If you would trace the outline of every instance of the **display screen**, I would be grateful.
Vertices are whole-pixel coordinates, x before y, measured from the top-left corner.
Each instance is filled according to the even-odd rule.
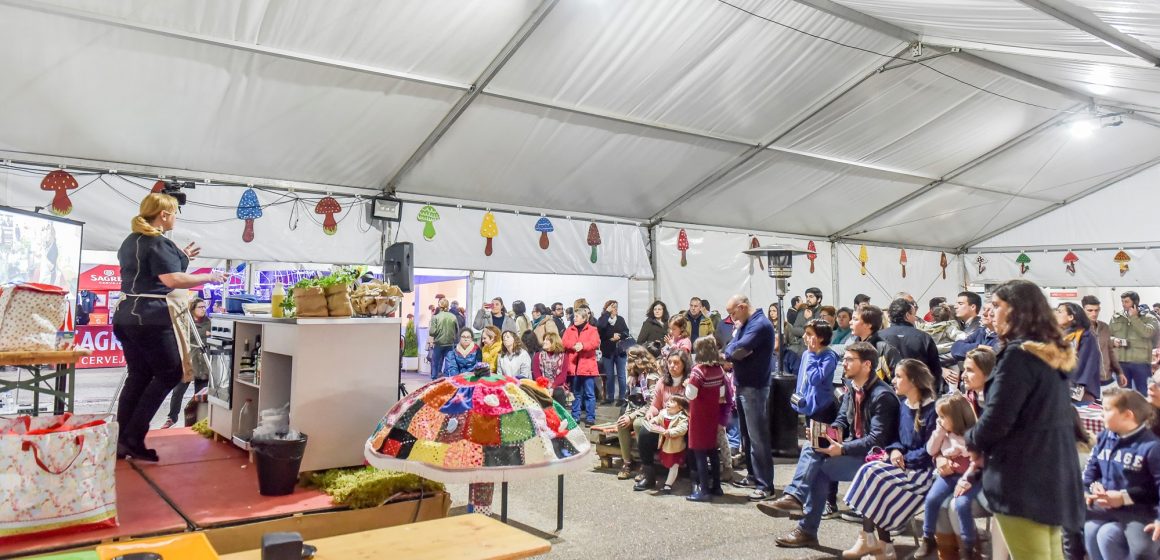
[[[0,284],[15,282],[26,282],[46,284],[64,288],[70,292],[70,298],[74,298],[77,290],[80,262],[82,235],[82,223],[0,206]]]

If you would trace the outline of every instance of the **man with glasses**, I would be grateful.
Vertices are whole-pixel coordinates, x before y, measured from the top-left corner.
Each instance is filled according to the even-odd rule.
[[[751,502],[768,499],[773,493],[773,467],[768,406],[773,359],[773,327],[760,308],[754,308],[745,295],[733,295],[726,304],[726,310],[734,324],[734,336],[724,350],[725,358],[732,363],[741,430],[747,435],[749,444],[746,459],[749,475],[737,485],[745,486],[752,483],[755,488],[748,498]]]
[[[567,327],[564,320],[565,312],[564,305],[560,302],[555,302],[552,306],[552,319],[556,325],[559,333],[563,334]]]

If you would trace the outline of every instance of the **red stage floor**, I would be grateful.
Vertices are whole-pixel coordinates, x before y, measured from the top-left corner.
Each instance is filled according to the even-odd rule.
[[[162,461],[155,463],[117,461],[118,528],[45,539],[33,539],[13,545],[0,545],[0,557],[80,547],[131,536],[135,537],[179,532],[191,529],[186,519],[193,523],[193,529],[236,524],[292,515],[297,513],[334,509],[329,496],[317,491],[298,488],[289,496],[269,497],[259,495],[256,466],[248,463],[247,453],[227,443],[213,441],[186,429],[153,430],[146,443],[157,451]]]

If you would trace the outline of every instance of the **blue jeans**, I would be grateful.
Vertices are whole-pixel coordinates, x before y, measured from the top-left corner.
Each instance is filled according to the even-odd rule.
[[[783,489],[783,493],[792,496],[804,505],[807,498],[806,492],[817,475],[822,464],[828,457],[816,451],[811,447],[807,446],[802,449],[790,484]]]
[[[821,456],[825,458],[816,470],[816,475],[806,488],[803,512],[805,517],[798,523],[802,531],[810,535],[817,535],[825,505],[832,483],[840,481],[851,481],[865,462],[864,456],[845,456],[831,457]]]
[[[740,429],[740,420],[738,414],[732,414],[729,422],[726,428],[727,441],[732,449],[741,449],[742,445],[742,437]]]
[[[594,423],[596,410],[595,385],[597,378],[596,376],[575,376],[573,379],[573,386],[574,400],[572,410],[572,415],[577,422],[581,421],[580,415],[582,408],[587,412],[586,422]]]
[[[974,543],[976,539],[972,508],[974,499],[981,490],[981,482],[974,483],[969,491],[960,497],[954,497],[955,486],[962,475],[953,475],[948,477],[938,477],[928,492],[925,502],[925,509],[923,529],[923,536],[932,538],[936,535],[939,512],[945,502],[950,501],[950,513],[959,519],[960,536],[963,543]]]
[[[757,489],[772,493],[773,489],[774,471],[771,446],[770,424],[767,407],[770,390],[769,386],[760,388],[748,387],[737,387],[737,403],[744,416],[742,424],[749,441],[747,460],[750,467],[750,476],[754,479]]]
[[[1130,387],[1145,395],[1147,394],[1147,386],[1152,373],[1150,365],[1146,363],[1141,363],[1121,362],[1120,364],[1126,377],[1128,378],[1129,386]]]
[[[616,357],[605,357],[603,360],[604,364],[605,382],[605,399],[610,400],[627,400],[628,390],[626,372],[626,356],[621,355]],[[619,386],[619,397],[615,397],[615,388]]]
[[[454,350],[454,345],[448,346],[434,345],[432,352],[432,362],[431,379],[433,380],[444,376],[443,372],[443,368],[446,356],[450,352]]]
[[[1129,516],[1115,515],[1111,512],[1094,511],[1089,509],[1087,513],[1087,520],[1084,526],[1084,536],[1088,553],[1092,560],[1121,560],[1153,559],[1160,556],[1160,543],[1151,540],[1142,528],[1151,521],[1134,519]]]

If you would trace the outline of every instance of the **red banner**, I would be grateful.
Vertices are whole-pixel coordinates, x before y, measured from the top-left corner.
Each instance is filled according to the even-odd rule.
[[[121,288],[121,274],[120,267],[116,265],[108,265],[103,264],[92,266],[80,274],[79,281],[79,290],[102,291],[119,291]]]
[[[77,369],[124,367],[126,363],[122,347],[120,343],[113,334],[113,327],[109,325],[87,325],[76,327],[75,344],[79,347],[89,348],[93,353],[89,356],[83,357],[77,364]]]

